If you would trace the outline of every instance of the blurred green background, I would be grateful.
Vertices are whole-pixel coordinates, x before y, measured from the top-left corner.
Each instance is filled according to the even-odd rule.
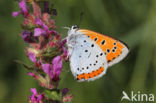
[[[81,22],[80,28],[84,28],[99,32],[116,38],[121,40],[128,44],[130,48],[130,52],[126,58],[121,62],[109,68],[105,76],[95,81],[91,82],[87,82],[79,83],[75,81],[70,71],[69,63],[64,63],[64,70],[61,75],[62,79],[60,83],[60,88],[66,87],[70,88],[71,93],[73,93],[74,97],[73,103],[121,103],[121,99],[123,90],[130,95],[130,91],[134,91],[136,94],[139,90],[142,93],[151,93],[156,95],[156,29],[156,0],[51,0],[58,12],[58,14],[55,18],[57,27],[66,26],[71,26],[78,23],[80,19],[80,13],[83,12],[85,13]],[[26,45],[23,41],[19,35],[22,30],[20,26],[22,21],[22,17],[13,18],[11,15],[12,11],[16,11],[19,10],[18,3],[13,0],[0,0],[0,63],[0,103],[27,103],[27,98],[30,94],[30,88],[38,87],[38,83],[26,74],[27,71],[24,69],[22,65],[13,62],[14,59],[18,59],[26,62],[27,63],[31,64],[27,58],[24,53],[24,49]],[[67,35],[67,31],[58,27],[58,31],[65,37]],[[125,99],[122,103],[133,103],[126,100]],[[151,103],[156,103],[156,99],[155,102]]]

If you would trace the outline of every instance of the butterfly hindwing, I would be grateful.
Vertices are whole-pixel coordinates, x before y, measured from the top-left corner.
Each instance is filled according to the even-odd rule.
[[[75,44],[73,48],[72,49],[71,57],[70,58],[70,62],[71,70],[73,74],[78,81],[87,81],[94,80],[100,77],[105,74],[106,71],[108,66],[105,54],[99,46],[87,36],[83,34],[82,33],[77,31],[76,34],[77,35],[75,40]]]
[[[99,46],[106,55],[108,66],[112,66],[112,65],[117,63],[123,59],[128,53],[129,51],[127,46],[122,42],[113,38],[106,36],[102,34],[98,33],[88,30],[84,29],[80,29],[79,32],[80,32],[87,36]]]

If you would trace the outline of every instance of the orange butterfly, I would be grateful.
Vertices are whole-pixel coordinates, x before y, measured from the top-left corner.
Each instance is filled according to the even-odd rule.
[[[67,39],[67,43],[69,54],[68,54],[70,61],[71,70],[75,78],[79,81],[91,81],[96,79],[102,76],[106,73],[107,68],[112,65],[117,63],[123,59],[127,55],[129,51],[128,46],[124,43],[120,41],[105,35],[88,30],[84,29],[79,29],[76,25],[74,26],[73,26],[69,29]]]

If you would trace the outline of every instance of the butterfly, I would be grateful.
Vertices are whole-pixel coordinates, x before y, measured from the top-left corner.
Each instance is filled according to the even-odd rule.
[[[92,81],[101,77],[106,73],[108,67],[109,67],[117,63],[123,59],[124,58],[125,58],[129,51],[129,50],[128,46],[124,43],[120,41],[105,35],[89,30],[83,29],[79,29],[78,26],[75,25],[68,29],[67,43],[68,49],[68,55],[70,62],[71,71],[75,78],[79,81]]]

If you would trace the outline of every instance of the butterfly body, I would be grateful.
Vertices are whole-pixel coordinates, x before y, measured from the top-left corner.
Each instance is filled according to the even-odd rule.
[[[118,62],[124,58],[128,53],[128,48],[121,42],[112,38],[89,30],[83,29],[78,29],[77,27],[73,26],[72,27],[68,32],[67,41],[67,42],[69,54],[68,55],[70,60],[70,64],[71,70],[75,78],[79,81],[91,81],[96,79],[104,75],[105,74],[108,67]]]

